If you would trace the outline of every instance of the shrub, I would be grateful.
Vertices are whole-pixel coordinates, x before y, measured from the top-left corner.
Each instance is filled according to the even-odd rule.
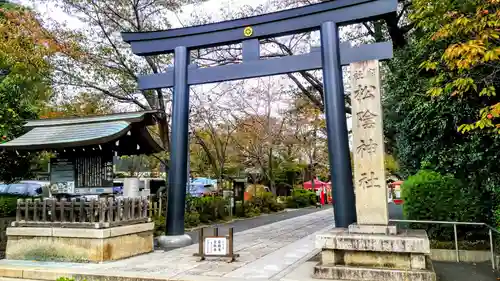
[[[442,175],[434,171],[426,170],[421,170],[415,175],[408,178],[401,187],[404,201],[403,208],[405,219],[416,220],[451,221],[470,222],[483,222],[486,213],[488,213],[487,202],[480,192],[465,187],[461,182],[450,175]],[[412,225],[411,228],[421,228],[426,229],[429,236],[432,239],[444,241],[450,241],[454,240],[453,227],[449,225],[426,224],[424,225]],[[472,236],[482,235],[478,228],[463,226],[458,226],[457,229],[461,239],[467,238],[469,240],[474,239]]]
[[[15,216],[16,212],[17,202],[18,196],[10,195],[2,194],[4,195],[0,195],[0,217],[8,217]]]
[[[316,199],[316,195],[314,192],[301,188],[297,188],[292,191],[292,196],[286,198],[286,206],[289,208],[300,208],[307,207],[313,205],[315,205],[317,201]]]
[[[252,198],[249,202],[255,207],[259,209],[262,213],[268,213],[281,211],[285,208],[284,207],[283,205],[277,202],[277,198],[270,192],[266,192],[261,195],[263,196],[252,197]]]
[[[200,223],[200,216],[198,212],[194,211],[195,212],[186,212],[185,215],[185,220],[184,224],[185,228],[190,228],[198,226]]]
[[[0,194],[0,217],[12,217],[16,215],[17,201],[17,199],[22,199],[31,198],[34,200],[35,198],[18,195],[8,194]]]
[[[157,236],[165,234],[166,230],[166,220],[164,216],[162,214],[161,216],[157,216],[153,218],[154,226],[154,236]]]
[[[227,219],[229,215],[229,202],[220,196],[208,196],[206,197],[188,197],[186,203],[188,208],[187,212],[192,212],[196,211],[199,215],[199,221],[202,223],[208,223]]]

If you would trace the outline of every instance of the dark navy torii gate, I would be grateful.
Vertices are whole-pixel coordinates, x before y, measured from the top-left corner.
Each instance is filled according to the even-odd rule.
[[[210,24],[162,31],[133,33],[122,32],[123,41],[130,43],[133,53],[140,56],[174,53],[174,67],[165,73],[146,75],[139,78],[138,85],[140,90],[174,87],[173,98],[171,156],[169,174],[168,211],[166,226],[168,236],[184,236],[184,210],[186,191],[189,103],[189,85],[193,85],[290,73],[323,68],[324,99],[331,176],[333,191],[336,227],[345,227],[356,221],[356,215],[346,119],[343,83],[341,66],[360,61],[388,59],[392,57],[392,43],[386,42],[353,47],[339,43],[339,26],[379,19],[397,11],[397,0],[336,0],[258,16]],[[321,34],[321,50],[314,49],[307,54],[268,59],[260,59],[259,40],[268,38],[319,30]],[[201,68],[189,63],[189,51],[199,49],[242,42],[243,62],[238,64]]]

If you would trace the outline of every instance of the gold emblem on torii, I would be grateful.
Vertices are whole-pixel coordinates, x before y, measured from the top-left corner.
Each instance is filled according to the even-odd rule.
[[[246,37],[249,37],[253,35],[253,28],[249,26],[245,28],[243,34],[244,32],[244,36]]]

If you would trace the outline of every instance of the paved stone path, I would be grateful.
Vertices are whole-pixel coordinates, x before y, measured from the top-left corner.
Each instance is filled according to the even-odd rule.
[[[267,214],[252,218],[237,220],[229,223],[219,224],[220,225],[215,224],[214,226],[218,226],[221,232],[222,233],[226,233],[230,227],[233,227],[234,233],[240,232],[254,228],[273,223],[288,219],[294,218],[305,215],[310,214],[327,209],[330,209],[332,213],[331,214],[333,217],[333,211],[331,205],[326,205],[321,208],[312,208],[292,209],[288,209],[284,212]],[[186,233],[191,236],[193,243],[197,243],[198,239],[198,231],[192,231]]]
[[[198,251],[198,244],[166,252],[162,251],[118,261],[99,264],[86,264],[1,260],[0,267],[14,267],[35,268],[45,271],[59,272],[60,276],[66,273],[105,276],[116,276],[166,279],[175,280],[200,280],[200,277],[229,277],[232,279],[251,280],[261,280],[278,279],[289,271],[293,265],[308,259],[315,254],[314,243],[315,233],[325,231],[333,227],[333,220],[332,209],[328,208],[305,215],[273,223],[243,231],[235,234],[235,252],[241,255],[236,262],[228,263],[223,259],[215,259],[211,258],[200,262],[192,255]]]

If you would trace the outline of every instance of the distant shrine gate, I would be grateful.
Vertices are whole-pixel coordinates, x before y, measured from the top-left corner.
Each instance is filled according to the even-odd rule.
[[[335,217],[336,227],[347,227],[356,221],[356,213],[348,139],[342,73],[341,66],[364,61],[388,59],[392,57],[392,44],[388,42],[363,45],[356,47],[339,43],[339,26],[381,19],[397,10],[397,0],[338,0],[252,17],[204,25],[161,31],[134,33],[124,32],[122,36],[124,41],[130,43],[133,53],[140,56],[149,56],[174,52],[174,67],[164,73],[146,75],[139,78],[138,86],[140,90],[174,87],[171,153],[169,176],[168,212],[167,221],[167,235],[175,236],[184,235],[184,208],[187,166],[189,102],[189,86],[201,84],[282,74],[319,69],[323,69],[324,99],[331,175],[335,205]],[[260,39],[320,30],[321,34],[321,47],[312,49],[311,53],[270,59],[260,59]],[[190,51],[242,42],[243,62],[238,64],[201,68],[189,63]],[[361,178],[355,177],[362,183],[371,183],[372,172],[368,171]],[[370,143],[365,143],[366,151],[370,151]]]

